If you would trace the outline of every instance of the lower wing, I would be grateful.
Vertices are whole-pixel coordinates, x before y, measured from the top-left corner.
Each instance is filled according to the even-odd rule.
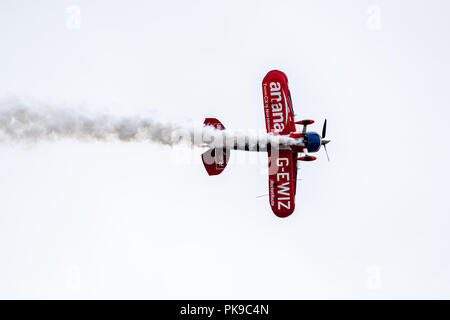
[[[296,170],[296,155],[291,150],[283,149],[278,150],[273,148],[268,154],[269,156],[269,197],[272,210],[277,217],[286,217],[293,213],[295,206]]]

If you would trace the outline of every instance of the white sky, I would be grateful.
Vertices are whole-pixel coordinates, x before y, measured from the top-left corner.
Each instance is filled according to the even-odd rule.
[[[114,114],[150,112],[159,118],[180,121],[202,121],[205,116],[216,116],[228,128],[264,128],[261,82],[266,72],[276,67],[288,75],[296,115],[318,121],[312,128],[320,132],[324,117],[328,118],[330,164],[321,150],[318,161],[301,164],[295,214],[284,220],[272,215],[267,198],[255,198],[267,192],[266,155],[232,154],[232,161],[222,175],[209,178],[200,162],[200,150],[188,151],[144,143],[81,143],[69,141],[31,145],[0,145],[0,298],[408,298],[450,298],[450,261],[449,153],[446,140],[449,116],[450,30],[449,1],[79,1],[30,1],[4,0],[0,2],[0,97],[20,94],[55,103],[84,104],[95,110],[108,110]],[[72,4],[81,9],[81,28],[73,29],[67,9]],[[189,161],[181,162],[178,156],[185,155]]]

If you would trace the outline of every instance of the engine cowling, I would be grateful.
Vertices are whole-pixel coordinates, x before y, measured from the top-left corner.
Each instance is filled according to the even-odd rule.
[[[308,152],[316,152],[320,149],[321,145],[321,138],[319,134],[315,132],[307,132],[306,135],[306,147],[308,150]]]

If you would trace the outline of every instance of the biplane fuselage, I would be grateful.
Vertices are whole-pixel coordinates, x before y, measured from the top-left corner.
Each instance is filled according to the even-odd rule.
[[[281,140],[277,143],[264,141],[251,141],[246,140],[240,143],[234,142],[220,148],[214,147],[202,154],[203,163],[209,175],[218,175],[224,170],[229,159],[231,150],[255,151],[268,153],[269,202],[272,210],[278,217],[286,217],[292,214],[295,208],[295,200],[298,165],[298,161],[312,161],[316,159],[305,152],[317,152],[322,145],[326,145],[329,141],[322,138],[326,132],[326,119],[322,133],[322,136],[315,132],[306,132],[307,126],[315,122],[311,120],[294,121],[294,112],[287,77],[282,71],[272,70],[264,77],[262,84],[263,97],[266,131],[277,137],[289,137],[289,139]],[[204,124],[224,131],[224,126],[216,118],[206,118]],[[298,132],[295,125],[303,125],[302,131]],[[298,154],[304,154],[301,158]]]

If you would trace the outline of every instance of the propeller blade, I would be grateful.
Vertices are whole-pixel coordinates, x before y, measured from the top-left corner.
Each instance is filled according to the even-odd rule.
[[[327,119],[325,119],[322,132],[322,138],[325,138],[326,134]]]
[[[323,145],[323,146],[326,153],[326,155],[329,162],[330,160],[327,150],[326,145],[326,144]]]

